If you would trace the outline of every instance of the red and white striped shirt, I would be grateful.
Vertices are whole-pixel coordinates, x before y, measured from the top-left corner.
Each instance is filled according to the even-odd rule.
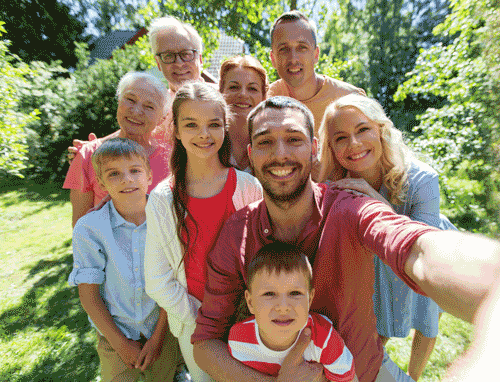
[[[343,340],[334,328],[332,322],[326,317],[318,313],[310,312],[306,326],[311,329],[311,341],[304,353],[304,359],[309,362],[317,362],[323,365],[326,378],[332,381],[350,381],[354,378],[355,372],[352,354],[345,345]],[[273,376],[277,376],[283,361],[293,346],[283,351],[275,351],[268,348],[262,343],[259,333],[258,326],[254,316],[232,326],[229,335],[228,347],[231,354],[234,358],[254,369]]]

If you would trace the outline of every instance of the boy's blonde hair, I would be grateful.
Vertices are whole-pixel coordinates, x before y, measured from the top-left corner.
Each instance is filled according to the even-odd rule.
[[[269,273],[275,272],[278,276],[281,272],[291,273],[296,271],[304,274],[308,283],[309,292],[313,287],[313,281],[312,268],[306,255],[296,246],[286,243],[276,241],[266,245],[259,250],[251,261],[247,264],[247,274],[248,282],[247,289],[251,291],[251,286],[254,278],[257,273],[263,270]]]
[[[332,141],[329,128],[332,122],[334,113],[342,108],[353,107],[357,109],[380,127],[380,136],[382,147],[382,154],[381,161],[383,172],[383,183],[389,191],[389,202],[393,204],[400,204],[404,202],[407,190],[407,178],[412,156],[411,152],[404,142],[401,131],[395,128],[392,122],[385,113],[381,105],[374,99],[354,93],[352,93],[336,100],[326,108],[318,134],[320,143],[319,157],[320,165],[319,175],[314,180],[321,183],[327,180],[335,181],[346,177],[347,170],[340,165],[333,154]]]
[[[135,156],[141,159],[144,164],[147,171],[151,171],[149,160],[146,150],[141,145],[136,142],[126,138],[112,138],[107,140],[93,153],[91,158],[93,167],[97,177],[102,180],[102,166],[109,161],[124,157],[128,159]]]

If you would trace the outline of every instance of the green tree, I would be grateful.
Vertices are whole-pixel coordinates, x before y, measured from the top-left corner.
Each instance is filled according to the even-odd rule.
[[[429,2],[420,0],[368,0],[362,3],[349,0],[340,0],[338,12],[330,16],[321,48],[333,59],[347,62],[346,70],[342,72],[342,77],[347,81],[365,89],[369,95],[377,99],[384,106],[398,128],[406,129],[413,124],[416,112],[425,110],[429,102],[436,103],[439,99],[428,100],[415,97],[400,103],[395,103],[393,96],[399,84],[404,81],[406,73],[412,69],[421,48],[429,46],[443,39],[431,34],[432,29],[443,20],[447,12],[447,2],[443,0]]]
[[[28,62],[35,60],[49,62],[53,60],[61,60],[63,66],[70,67],[76,64],[77,59],[74,53],[74,41],[84,41],[82,34],[86,25],[70,14],[69,8],[55,0],[45,1],[15,0],[0,2],[0,20],[4,20],[7,31],[5,38],[11,41],[10,51],[19,56],[23,61]]]
[[[30,74],[30,68],[25,64],[19,63],[19,59],[9,53],[8,47],[10,42],[4,40],[0,40],[0,173],[22,176],[21,172],[26,166],[27,153],[28,149],[26,142],[26,132],[23,127],[28,123],[36,119],[37,110],[32,110],[24,113],[17,111],[19,101],[20,91],[26,84],[25,76]],[[0,22],[0,38],[6,31],[2,22]]]
[[[436,35],[457,36],[451,44],[435,46],[421,52],[415,67],[408,75],[408,80],[397,90],[396,101],[415,95],[422,97],[439,97],[445,100],[444,104],[427,109],[423,114],[418,116],[419,124],[414,131],[421,136],[412,142],[415,148],[434,161],[434,166],[440,170],[444,195],[445,208],[457,224],[467,229],[489,233],[497,232],[497,216],[498,208],[497,191],[500,183],[497,166],[491,164],[495,159],[496,148],[495,143],[500,129],[499,108],[498,104],[500,85],[498,73],[488,62],[500,62],[499,50],[489,49],[489,41],[499,39],[498,19],[488,17],[499,12],[499,1],[453,0],[453,12],[433,31]]]

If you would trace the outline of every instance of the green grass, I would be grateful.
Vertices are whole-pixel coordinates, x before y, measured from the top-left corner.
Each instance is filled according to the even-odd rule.
[[[72,264],[71,235],[71,207],[68,193],[57,186],[19,183],[0,187],[0,376],[0,381],[97,381],[99,368],[98,356],[95,350],[95,338],[85,313],[80,305],[76,288],[68,287],[67,280]],[[447,365],[461,353],[469,342],[472,326],[444,313],[440,323],[440,331],[435,349],[420,381],[438,381],[444,376]],[[389,354],[402,369],[406,371],[411,347],[411,337],[404,339],[391,339],[387,346]]]

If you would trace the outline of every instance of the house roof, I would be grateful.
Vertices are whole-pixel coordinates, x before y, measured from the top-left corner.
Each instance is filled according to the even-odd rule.
[[[112,31],[103,36],[100,37],[95,40],[89,45],[90,55],[90,63],[93,63],[97,59],[111,59],[112,53],[115,49],[120,48],[127,44],[133,44],[148,31],[144,28],[138,30],[120,30]]]

